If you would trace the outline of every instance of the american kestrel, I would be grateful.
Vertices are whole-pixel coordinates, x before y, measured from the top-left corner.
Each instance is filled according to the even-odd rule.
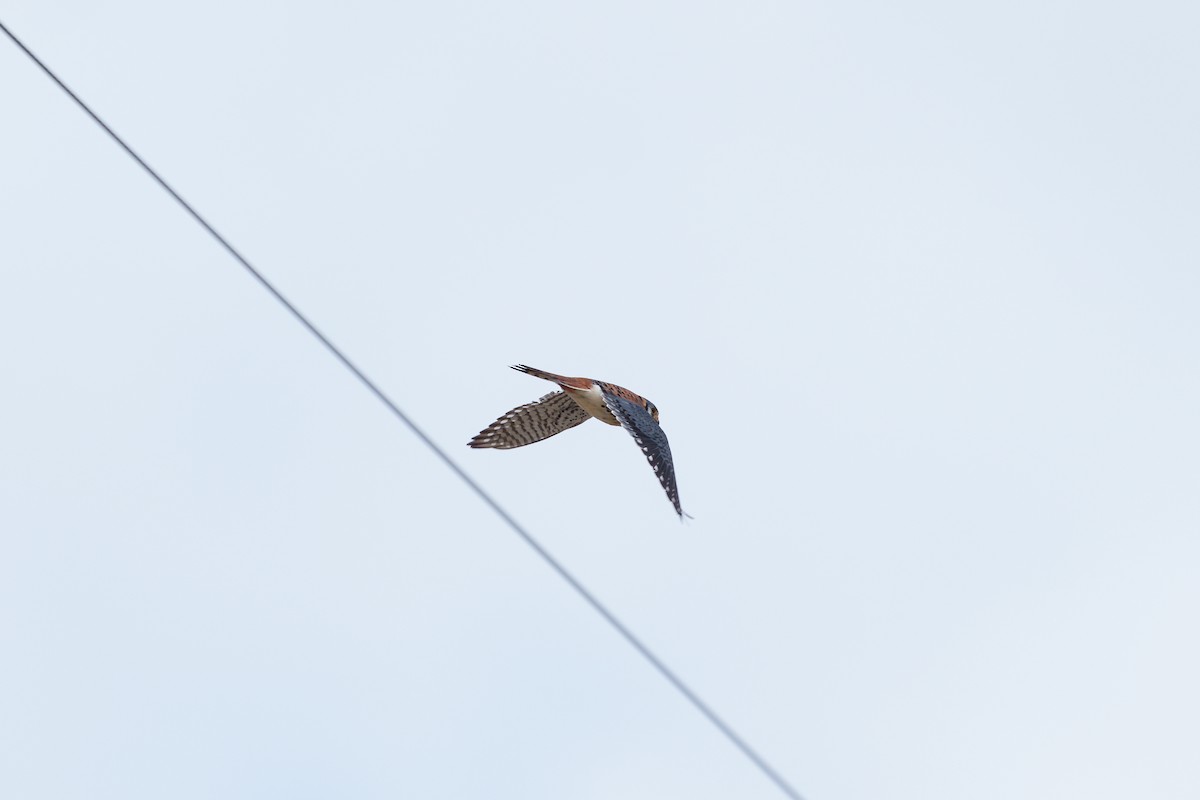
[[[668,498],[681,518],[686,515],[681,509],[670,448],[665,434],[659,425],[659,411],[652,402],[620,386],[587,378],[561,376],[523,365],[514,365],[513,369],[557,384],[563,390],[550,393],[534,402],[519,406],[506,413],[470,441],[469,446],[475,448],[509,449],[535,443],[578,425],[592,417],[611,425],[623,427],[633,438],[646,456]]]

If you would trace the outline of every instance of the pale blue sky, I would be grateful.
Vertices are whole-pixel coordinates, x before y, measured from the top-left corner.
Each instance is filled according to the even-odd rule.
[[[1200,795],[1200,370],[1200,59],[1194,3],[349,3],[17,3],[2,18],[511,511],[812,800],[1193,797]],[[6,41],[1,43],[0,350],[7,372],[0,464],[0,793],[5,798],[768,798],[780,796]],[[504,410],[542,395],[546,385],[505,368],[515,362],[618,382],[660,407],[691,523],[681,527],[635,445],[619,430],[593,423],[522,451],[468,451],[465,442]]]

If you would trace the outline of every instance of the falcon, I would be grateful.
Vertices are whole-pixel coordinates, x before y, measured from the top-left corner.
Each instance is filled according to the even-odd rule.
[[[620,386],[588,378],[563,376],[523,365],[514,365],[513,369],[557,384],[561,390],[550,393],[533,402],[511,409],[469,441],[471,448],[511,449],[541,441],[578,425],[593,417],[607,424],[622,427],[631,435],[643,452],[678,515],[687,516],[681,507],[671,453],[667,438],[659,424],[659,411],[652,402]]]

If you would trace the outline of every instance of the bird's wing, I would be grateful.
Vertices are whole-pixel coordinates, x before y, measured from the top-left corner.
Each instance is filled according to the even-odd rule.
[[[680,516],[685,516],[680,503],[672,457],[667,437],[661,427],[648,410],[638,403],[605,391],[603,395],[605,405],[628,433],[632,436],[647,458],[668,498]]]
[[[468,442],[471,448],[487,448],[510,449],[538,442],[580,424],[588,419],[590,415],[564,392],[557,391],[546,395],[537,401],[514,408],[502,416]]]

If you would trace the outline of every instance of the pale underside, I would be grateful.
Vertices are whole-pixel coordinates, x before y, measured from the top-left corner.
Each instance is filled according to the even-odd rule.
[[[605,401],[604,394],[596,383],[592,383],[591,387],[587,389],[578,389],[570,387],[564,387],[568,396],[573,400],[589,415],[609,425],[620,426],[619,422],[608,408]]]

